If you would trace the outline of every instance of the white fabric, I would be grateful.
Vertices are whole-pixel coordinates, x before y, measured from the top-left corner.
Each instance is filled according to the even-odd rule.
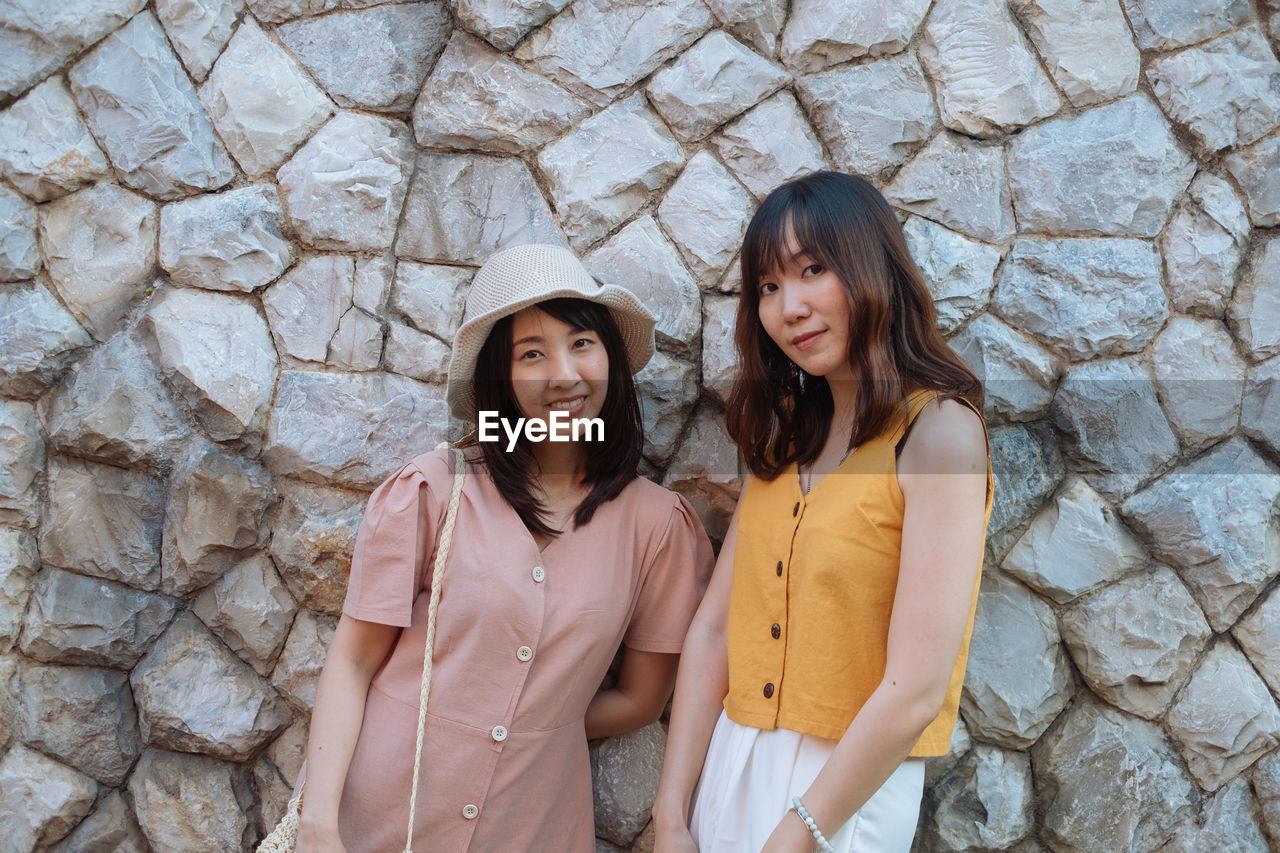
[[[693,804],[690,830],[700,853],[757,853],[790,807],[793,796],[802,796],[823,766],[837,742],[783,729],[766,731],[736,724],[723,711],[715,728]],[[915,833],[923,790],[924,760],[908,758],[842,828],[818,826],[837,853],[908,853]]]

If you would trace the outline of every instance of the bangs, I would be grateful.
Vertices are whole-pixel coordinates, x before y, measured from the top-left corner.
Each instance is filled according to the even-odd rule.
[[[535,307],[557,320],[568,325],[576,332],[589,331],[604,334],[611,332],[620,337],[616,324],[607,308],[591,301],[569,297],[562,297],[537,303]]]
[[[795,241],[797,249],[825,266],[834,266],[826,248],[833,245],[835,235],[827,233],[834,229],[822,227],[824,220],[821,201],[803,185],[793,185],[783,186],[769,196],[757,211],[744,236],[741,261],[744,289],[755,293],[762,278],[771,270],[782,268],[791,258],[791,238]]]

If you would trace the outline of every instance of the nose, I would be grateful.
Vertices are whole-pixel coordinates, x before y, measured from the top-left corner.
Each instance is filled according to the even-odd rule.
[[[552,354],[550,358],[551,376],[550,384],[554,387],[570,387],[580,380],[580,372],[571,351],[564,349]]]
[[[782,286],[780,294],[782,298],[783,317],[786,322],[791,323],[804,319],[810,314],[810,308],[803,287],[797,286]]]

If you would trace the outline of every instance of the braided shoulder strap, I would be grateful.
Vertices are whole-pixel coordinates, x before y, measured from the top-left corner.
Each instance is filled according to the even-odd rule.
[[[415,818],[416,802],[431,676],[434,639],[443,577],[456,522],[457,513],[465,474],[465,461],[462,451],[455,450],[452,454],[454,466],[454,477],[448,505],[440,536],[432,574],[422,677],[420,691],[419,710],[406,842],[404,853],[412,853],[412,842]]]

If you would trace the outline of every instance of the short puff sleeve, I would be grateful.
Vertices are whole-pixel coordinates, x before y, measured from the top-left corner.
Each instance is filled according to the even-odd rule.
[[[410,626],[414,601],[427,582],[427,558],[434,545],[436,530],[441,522],[451,474],[446,456],[439,451],[420,456],[387,479],[371,495],[357,536],[343,610],[346,615],[365,621],[401,627]]]
[[[686,632],[708,583],[714,566],[713,550],[702,524],[692,508],[682,496],[672,495],[675,499],[666,528],[644,571],[642,587],[623,641],[627,647],[640,651],[663,653],[680,653]]]

